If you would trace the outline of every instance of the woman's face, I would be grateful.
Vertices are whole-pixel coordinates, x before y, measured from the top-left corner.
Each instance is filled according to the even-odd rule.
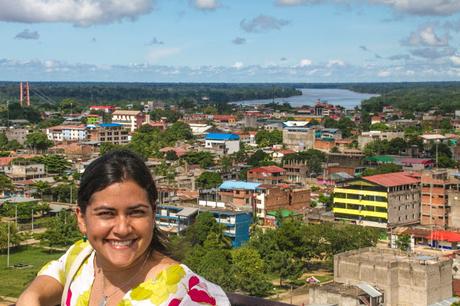
[[[95,250],[98,258],[107,268],[125,268],[129,267],[140,258],[148,248],[153,238],[154,219],[155,217],[154,212],[148,198],[147,192],[138,185],[132,180],[122,182],[113,184],[104,189],[93,194],[87,207],[85,215],[77,208],[77,215],[79,227],[82,233],[87,235],[89,241]]]

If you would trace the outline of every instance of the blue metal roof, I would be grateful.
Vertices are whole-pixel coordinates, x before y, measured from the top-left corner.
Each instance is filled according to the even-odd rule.
[[[239,136],[235,134],[217,133],[208,133],[205,139],[208,140],[239,140],[240,138]]]
[[[262,184],[254,182],[236,181],[224,181],[219,187],[219,189],[239,189],[250,190],[254,190],[260,185]]]
[[[101,127],[120,127],[124,125],[117,123],[116,123],[103,123],[98,125]]]

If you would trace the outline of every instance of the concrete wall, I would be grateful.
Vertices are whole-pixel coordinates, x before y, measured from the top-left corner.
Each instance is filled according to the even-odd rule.
[[[420,187],[418,186],[409,190],[394,191],[388,193],[388,223],[392,226],[420,223]]]
[[[448,226],[452,228],[460,228],[460,191],[450,190],[448,192],[448,205],[450,209],[449,213],[448,214]]]
[[[342,253],[334,256],[334,281],[354,285],[362,281],[367,282],[382,289],[385,294],[385,305],[398,306],[420,306],[429,305],[452,296],[452,260],[448,260],[424,262],[420,261],[413,257],[412,258],[400,251],[388,249],[365,248]]]
[[[311,149],[314,147],[315,137],[315,132],[313,129],[302,131],[289,130],[287,127],[283,131],[283,144],[289,149],[297,151],[301,151]]]
[[[328,305],[330,304],[340,306],[358,306],[360,305],[358,300],[352,297],[347,297],[340,294],[326,291],[321,289],[321,287],[313,287],[309,289],[308,300],[308,304],[315,304],[322,305],[320,304]]]

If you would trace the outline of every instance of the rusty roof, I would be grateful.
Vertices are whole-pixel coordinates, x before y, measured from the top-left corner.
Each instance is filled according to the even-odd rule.
[[[392,187],[399,186],[403,185],[416,184],[420,182],[420,180],[416,178],[405,172],[395,172],[393,173],[388,173],[362,177],[365,180],[387,187]]]

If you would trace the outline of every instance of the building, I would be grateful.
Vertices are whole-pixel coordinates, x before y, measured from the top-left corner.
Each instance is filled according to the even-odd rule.
[[[358,147],[362,150],[369,143],[376,140],[387,140],[389,141],[395,138],[404,138],[404,133],[402,132],[393,132],[373,131],[369,131],[367,132],[362,132],[358,137]]]
[[[28,130],[30,129],[22,128],[7,128],[5,131],[5,136],[7,137],[8,141],[12,141],[16,140],[19,144],[24,145],[26,138],[30,131]]]
[[[208,133],[205,138],[205,148],[217,154],[221,155],[225,155],[234,153],[240,151],[240,138],[237,134],[214,133]]]
[[[88,136],[87,131],[85,125],[61,125],[50,127],[46,129],[46,133],[49,140],[58,142],[65,141],[82,141],[86,140]]]
[[[5,173],[11,180],[15,181],[28,180],[28,179],[41,178],[45,176],[45,164],[30,164],[26,165],[16,164],[12,164],[4,168]]]
[[[305,125],[301,126],[286,125],[283,129],[283,144],[289,149],[296,151],[301,151],[310,149],[314,147],[315,137],[315,131]]]
[[[449,204],[449,199],[448,195],[450,190],[459,190],[460,182],[458,179],[452,178],[449,177],[447,171],[443,170],[428,170],[421,173],[421,218],[420,223],[427,226],[444,229],[448,228],[449,224],[449,213],[452,208]],[[456,220],[455,216],[452,220],[452,214],[451,213],[451,221]],[[458,208],[453,205],[453,206],[454,211]],[[451,204],[455,203],[451,200]]]
[[[348,285],[358,285],[364,282],[381,290],[384,296],[384,305],[425,306],[432,305],[453,297],[452,286],[452,258],[439,257],[404,253],[398,250],[391,249],[364,248],[334,255],[334,281],[340,283]]]
[[[305,188],[295,188],[284,186],[266,185],[262,184],[256,188],[255,201],[255,213],[258,218],[265,220],[270,211],[287,210],[297,213],[305,214],[306,209],[310,207],[311,201],[311,197],[310,190]]]
[[[264,166],[260,167],[251,169],[247,172],[247,180],[249,181],[258,182],[262,184],[272,184],[274,185],[284,183],[286,177],[285,175],[286,171],[282,168],[277,166]]]
[[[89,130],[89,140],[104,143],[104,142],[121,145],[129,143],[130,139],[129,132],[127,128],[123,125],[118,123],[104,123],[96,126],[88,126]]]
[[[285,176],[286,174],[286,183],[291,184],[296,184],[306,186],[308,182],[307,179],[311,178],[317,175],[316,173],[311,173],[308,166],[306,161],[300,160],[291,159],[289,160],[284,160],[282,167],[286,170]]]
[[[357,285],[349,285],[335,282],[332,282],[321,285],[310,286],[308,297],[308,305],[326,305],[349,306],[360,306],[364,305],[371,306],[379,306],[383,305],[384,296],[380,291],[366,283],[360,283]]]
[[[335,187],[334,190],[333,210],[335,218],[339,220],[347,220],[359,224],[384,228],[419,223],[420,217],[420,181],[406,173],[402,172],[397,172],[363,177],[359,179],[352,180],[346,183],[341,187]]]
[[[448,193],[448,197],[447,195],[448,201],[448,226],[449,228],[453,228],[460,229],[460,191],[455,189],[451,189],[447,191]]]
[[[102,116],[95,114],[88,114],[86,118],[86,124],[89,125],[94,125],[102,123],[103,119]]]
[[[217,222],[225,226],[224,233],[226,237],[230,238],[232,247],[237,247],[241,246],[244,242],[248,241],[250,236],[250,227],[252,223],[252,213],[248,212],[235,211],[223,210],[209,210],[209,212],[213,214]]]
[[[189,207],[185,207],[166,205],[158,205],[156,211],[156,224],[159,228],[161,230],[168,233],[172,233],[179,234],[185,230],[194,222],[196,217],[198,213],[198,208]]]
[[[130,130],[130,132],[133,132],[144,124],[148,124],[150,121],[150,116],[140,111],[132,110],[117,110],[112,113],[112,123],[117,123],[121,124]]]
[[[111,113],[116,110],[114,106],[106,105],[94,105],[89,107],[90,111],[102,111],[106,113]]]

